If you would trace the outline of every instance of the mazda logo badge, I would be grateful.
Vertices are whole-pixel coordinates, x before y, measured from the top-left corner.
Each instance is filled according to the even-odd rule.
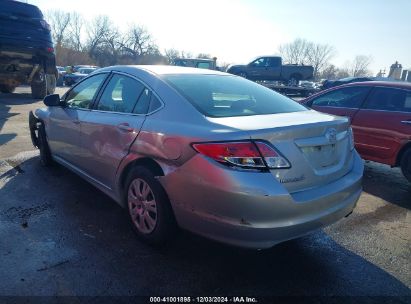
[[[335,128],[331,128],[326,131],[325,136],[330,143],[332,144],[336,143],[337,139],[337,130]]]

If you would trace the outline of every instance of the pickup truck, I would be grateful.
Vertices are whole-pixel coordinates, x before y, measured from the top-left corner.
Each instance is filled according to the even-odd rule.
[[[277,56],[265,56],[263,57],[259,57],[246,65],[232,65],[228,67],[227,72],[233,74],[238,75],[251,80],[270,80],[287,82],[288,85],[298,85],[300,80],[307,80],[313,78],[313,66],[290,64],[282,65],[282,58]]]
[[[58,75],[53,45],[50,30],[50,25],[45,21],[42,13],[36,6],[17,1],[5,0],[0,0],[0,93],[11,93],[20,84],[30,84],[33,98],[41,99],[54,92],[56,85],[56,79]]]

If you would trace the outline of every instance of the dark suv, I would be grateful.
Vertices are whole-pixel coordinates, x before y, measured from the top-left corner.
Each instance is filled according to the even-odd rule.
[[[55,57],[49,24],[44,20],[42,12],[35,6],[16,1],[4,0],[0,0],[0,91],[4,93],[11,93],[20,84],[30,84],[33,98],[43,98],[48,94],[54,93],[56,83],[57,73]]]

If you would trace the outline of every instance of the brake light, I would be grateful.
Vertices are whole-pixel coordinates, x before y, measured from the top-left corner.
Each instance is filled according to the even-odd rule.
[[[289,168],[291,167],[290,163],[273,148],[271,147],[267,144],[263,142],[256,142],[256,144],[267,165],[270,169],[274,169]]]
[[[51,31],[51,27],[50,26],[47,22],[48,21],[42,20],[40,20],[40,22],[43,28],[49,31]]]
[[[208,143],[199,143],[193,144],[193,148],[198,152],[215,160],[221,163],[229,165],[247,168],[266,169],[275,169],[291,167],[288,161],[267,144],[262,142],[257,142],[245,141],[243,142],[230,142]]]

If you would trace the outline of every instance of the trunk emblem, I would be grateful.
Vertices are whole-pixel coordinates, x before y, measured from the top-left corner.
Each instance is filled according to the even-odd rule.
[[[335,128],[331,128],[326,131],[325,136],[330,143],[332,144],[336,143],[337,139],[337,130]]]

